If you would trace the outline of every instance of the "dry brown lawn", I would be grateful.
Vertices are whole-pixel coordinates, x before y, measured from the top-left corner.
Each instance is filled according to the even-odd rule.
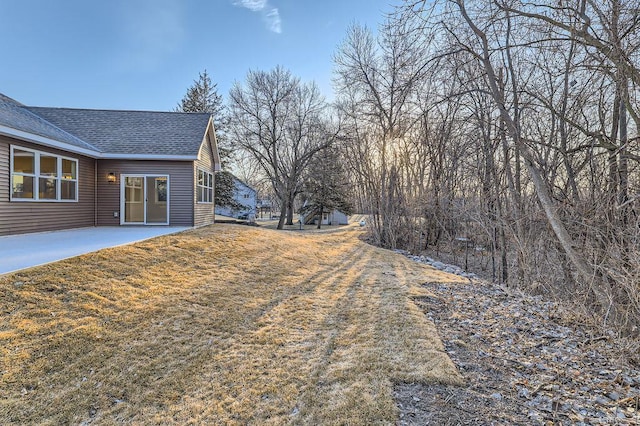
[[[395,382],[458,383],[462,380],[444,351],[433,325],[411,300],[426,293],[419,285],[426,281],[452,281],[453,277],[407,260],[402,256],[368,246],[357,238],[361,230],[352,226],[332,232],[305,232],[277,231],[230,225],[217,225],[90,254],[0,278],[0,424],[394,424],[398,415],[391,391]]]

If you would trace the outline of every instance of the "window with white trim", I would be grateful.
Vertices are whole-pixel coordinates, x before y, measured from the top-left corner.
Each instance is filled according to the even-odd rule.
[[[33,201],[62,202],[77,201],[78,195],[78,181],[77,177],[78,165],[79,160],[20,147],[11,146],[11,201]]]
[[[213,203],[213,174],[200,169],[197,169],[197,202],[204,203]]]

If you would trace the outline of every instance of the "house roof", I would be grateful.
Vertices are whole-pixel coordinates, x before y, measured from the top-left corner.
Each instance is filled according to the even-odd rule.
[[[136,111],[101,110],[35,107],[25,107],[31,112],[89,143],[102,153],[132,155],[179,156],[197,157],[209,125],[210,113],[191,113]]]
[[[257,194],[257,190],[252,187],[237,177],[235,175],[231,174],[235,183],[245,187],[247,189]]]
[[[36,107],[26,106],[0,93],[0,133],[39,144],[58,148],[87,155],[96,158],[159,159],[194,160],[198,158],[200,147],[209,131],[213,137],[215,164],[219,164],[212,121],[210,113],[195,113],[107,110]]]
[[[65,131],[35,114],[31,112],[18,102],[6,96],[0,94],[0,133],[6,133],[16,137],[16,133],[26,138],[35,142],[43,142],[43,140],[50,140],[60,142],[83,150],[94,151],[97,149],[78,137]],[[33,138],[33,136],[38,136],[44,139],[37,138]]]

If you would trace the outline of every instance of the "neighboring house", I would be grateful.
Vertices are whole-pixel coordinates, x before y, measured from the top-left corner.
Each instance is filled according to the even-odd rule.
[[[234,191],[233,198],[239,207],[227,206],[215,206],[215,214],[226,216],[245,219],[255,219],[256,215],[257,191],[233,175]]]
[[[332,211],[328,212],[323,212],[321,225],[348,225],[348,216],[342,212],[336,209]],[[311,212],[304,217],[305,224],[317,224],[318,216],[317,212]]]
[[[214,172],[219,170],[220,163],[211,114],[164,112],[99,110],[27,107],[0,93],[0,235],[4,235],[94,226],[145,225],[201,226],[214,222]]]

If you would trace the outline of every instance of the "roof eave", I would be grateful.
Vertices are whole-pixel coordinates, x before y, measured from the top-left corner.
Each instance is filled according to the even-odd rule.
[[[196,161],[198,156],[188,155],[177,155],[155,154],[138,154],[116,153],[102,153],[96,158],[103,159],[111,159],[134,160],[150,160],[181,161]]]
[[[221,172],[221,162],[218,149],[217,138],[215,133],[215,129],[213,120],[213,116],[210,116],[207,125],[203,139],[202,143],[206,142],[209,134],[212,136],[212,140],[213,144],[212,148],[214,159],[214,172]]]
[[[101,153],[97,151],[84,148],[56,140],[32,133],[12,128],[4,125],[0,125],[0,134],[28,142],[34,143],[40,145],[59,149],[65,151],[83,155],[93,158],[100,158]]]

